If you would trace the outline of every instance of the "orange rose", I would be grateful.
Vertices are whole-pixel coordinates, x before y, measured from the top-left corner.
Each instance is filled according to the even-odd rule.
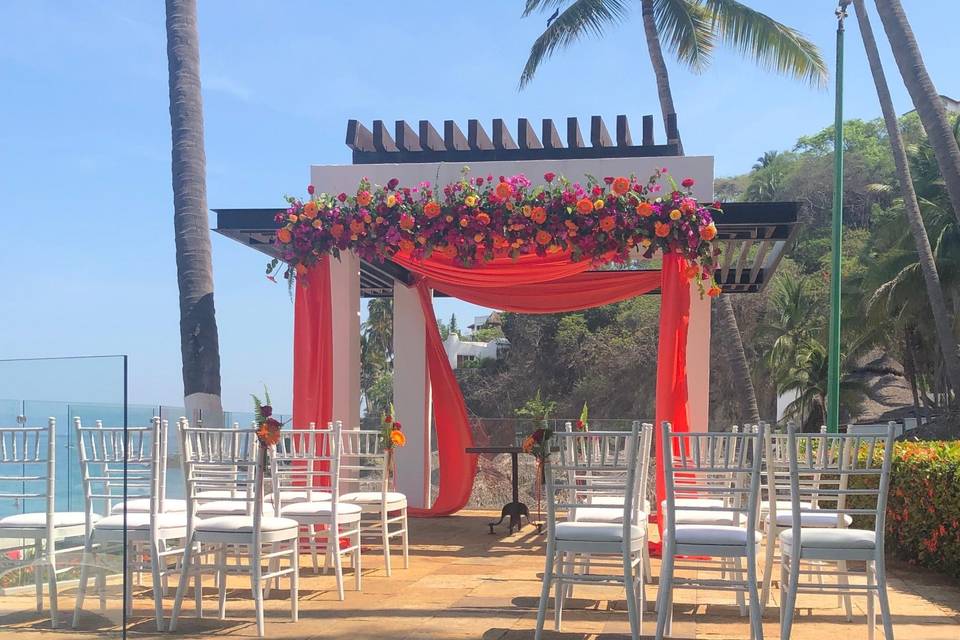
[[[601,229],[606,232],[613,230],[616,226],[616,219],[612,216],[606,216],[601,219],[599,224]]]
[[[280,242],[285,244],[289,243],[292,239],[292,235],[289,229],[285,228],[282,228],[277,231],[277,237]]]
[[[677,209],[674,209],[669,212],[669,217],[670,219],[675,221],[680,219],[682,214],[681,215],[681,211]]]
[[[509,198],[513,193],[513,187],[506,182],[500,182],[495,189],[496,195],[500,198],[505,200]]]
[[[701,238],[705,241],[710,241],[716,237],[717,233],[717,229],[714,223],[712,223],[707,226],[701,227],[699,233]]]
[[[409,240],[405,239],[401,239],[398,244],[400,250],[404,252],[411,252],[414,248],[414,244]]]
[[[661,223],[659,221],[655,223],[655,234],[659,237],[665,237],[669,235],[671,228],[670,224]]]
[[[481,233],[476,233],[474,237],[474,241],[477,243],[481,243],[484,239],[484,235]]]
[[[317,216],[318,210],[317,204],[313,201],[309,201],[303,205],[303,215],[308,219],[313,219]]]
[[[402,229],[409,230],[413,228],[415,222],[413,217],[407,214],[403,214],[400,219],[399,224]]]
[[[429,218],[434,218],[440,214],[441,210],[439,204],[433,201],[428,201],[424,206],[424,214]]]
[[[552,235],[548,232],[543,230],[539,230],[536,235],[536,240],[538,244],[545,245],[549,244],[552,239]]]
[[[397,447],[401,447],[405,446],[406,441],[405,434],[400,430],[395,429],[390,432],[390,438],[392,445]]]
[[[708,289],[707,294],[710,297],[716,297],[720,295],[722,291],[720,287],[715,284]]]
[[[649,217],[653,212],[653,208],[651,204],[647,202],[642,202],[636,206],[636,210],[637,214],[642,217]]]
[[[469,223],[469,221],[465,218],[461,218],[459,222],[459,225],[463,228],[467,227]]]
[[[521,209],[522,214],[526,217],[530,217],[532,212],[532,207],[529,205],[524,205]]]
[[[355,235],[359,235],[364,230],[364,226],[362,222],[358,220],[355,220],[350,223],[350,227],[351,233]]]
[[[545,208],[541,206],[536,206],[538,207],[533,208],[530,215],[531,219],[536,223],[541,224],[545,222],[547,216]]]
[[[365,190],[361,190],[357,195],[356,199],[358,205],[364,207],[369,205],[372,200],[372,196],[370,192]]]
[[[578,226],[574,222],[570,220],[566,220],[564,223],[569,230],[574,231],[578,230]]]
[[[480,223],[484,225],[488,225],[491,221],[490,216],[485,212],[481,211],[477,213],[477,219]]]
[[[344,227],[341,223],[337,223],[332,225],[330,231],[332,236],[337,239],[340,239],[344,231]]]
[[[618,177],[613,180],[612,186],[612,191],[616,194],[621,196],[628,192],[630,187],[630,182],[627,178],[623,177]]]
[[[594,206],[592,201],[586,198],[581,198],[577,203],[577,209],[578,213],[585,215],[593,211]]]
[[[697,277],[699,273],[699,268],[695,265],[691,265],[686,268],[685,273],[686,280],[690,280]]]

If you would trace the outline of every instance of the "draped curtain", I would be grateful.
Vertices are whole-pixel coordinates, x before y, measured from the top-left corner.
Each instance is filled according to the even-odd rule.
[[[463,507],[468,501],[476,471],[476,457],[463,451],[474,443],[466,406],[442,344],[429,293],[431,288],[479,305],[523,313],[554,313],[575,311],[620,301],[660,288],[662,298],[659,330],[656,422],[669,421],[679,430],[687,430],[686,344],[690,301],[685,259],[676,254],[665,254],[661,271],[634,272],[622,271],[590,272],[590,261],[572,261],[569,254],[559,253],[546,256],[525,255],[516,260],[501,257],[481,266],[466,268],[438,255],[418,261],[405,254],[396,254],[391,260],[414,273],[426,324],[426,355],[432,391],[440,469],[439,494],[431,508],[411,510],[411,515],[426,516],[450,515]],[[325,258],[306,275],[308,286],[297,286],[294,346],[294,425],[303,427],[312,420],[324,425],[332,417],[332,360],[331,356],[329,258]],[[663,479],[658,473],[657,484],[658,505],[663,493]],[[656,437],[658,469],[662,469],[660,438]]]

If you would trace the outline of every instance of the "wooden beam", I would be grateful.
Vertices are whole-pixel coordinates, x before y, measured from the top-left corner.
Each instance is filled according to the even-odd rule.
[[[593,147],[611,147],[613,144],[604,122],[601,116],[596,115],[591,117],[591,143]]]
[[[542,119],[541,136],[543,147],[549,149],[563,149],[563,142],[552,119]]]
[[[618,115],[616,122],[616,144],[620,147],[628,147],[633,145],[629,125],[629,123],[626,115]]]
[[[373,144],[376,150],[380,152],[396,152],[398,149],[394,141],[387,130],[382,120],[374,120],[373,125]]]
[[[493,145],[495,149],[517,149],[518,147],[516,143],[513,139],[503,119],[497,118],[493,120]]]
[[[524,150],[537,149],[542,149],[543,147],[534,130],[530,122],[527,118],[518,118],[518,140],[519,148]]]
[[[652,146],[654,143],[654,120],[653,115],[644,115],[642,119],[642,140],[641,144],[644,146]]]
[[[576,117],[567,117],[567,148],[572,149],[576,149],[585,147],[578,121]]]
[[[494,148],[491,140],[479,121],[476,119],[468,119],[468,126],[467,141],[470,149],[475,150],[488,150]]]
[[[667,114],[666,125],[666,133],[668,144],[676,144],[679,140],[679,134],[677,120],[677,113]]]
[[[457,125],[454,120],[445,120],[444,125],[444,139],[446,151],[466,151],[470,148],[464,135]]]
[[[370,152],[375,150],[373,143],[373,137],[370,131],[361,123],[355,119],[350,119],[347,124],[346,139],[346,145],[353,151],[359,151]]]
[[[417,152],[422,150],[418,135],[406,121],[402,120],[395,121],[395,131],[396,145],[401,151]]]
[[[432,151],[444,151],[445,147],[444,140],[433,126],[428,120],[419,120],[419,142],[422,149]]]

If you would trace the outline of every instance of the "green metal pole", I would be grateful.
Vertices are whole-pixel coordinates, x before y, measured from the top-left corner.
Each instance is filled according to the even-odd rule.
[[[832,226],[831,306],[830,311],[828,357],[827,405],[827,432],[837,433],[839,424],[840,349],[841,317],[841,275],[843,180],[843,64],[844,21],[849,0],[840,0],[836,13],[838,21],[836,38],[835,101],[835,120],[834,151],[835,157]]]

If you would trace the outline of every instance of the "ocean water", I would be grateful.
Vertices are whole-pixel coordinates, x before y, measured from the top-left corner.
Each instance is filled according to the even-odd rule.
[[[92,425],[99,419],[106,426],[123,426],[123,405],[111,403],[86,403],[0,399],[0,427],[16,426],[18,416],[25,416],[27,426],[45,426],[49,417],[56,418],[55,501],[56,511],[83,511],[85,507],[73,418],[79,417],[83,425]],[[171,430],[168,449],[167,496],[173,498],[183,498],[184,485],[179,458],[179,442],[175,432],[176,420],[187,413],[183,407],[158,405],[127,405],[127,426],[148,426],[155,415],[167,420]],[[20,499],[0,498],[0,517],[25,512],[44,511],[46,507],[43,498]],[[25,486],[23,482],[0,480],[0,494],[21,492],[45,493],[46,481],[34,482]],[[8,464],[0,466],[0,476],[45,474],[45,469],[19,465],[15,468]],[[252,412],[225,412],[225,423],[247,425],[253,420]],[[285,416],[277,416],[283,421]]]

